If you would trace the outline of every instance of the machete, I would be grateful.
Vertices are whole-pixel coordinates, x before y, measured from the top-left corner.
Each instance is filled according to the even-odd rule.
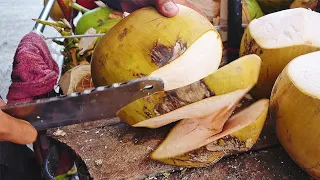
[[[105,119],[110,119],[115,117],[118,110],[130,103],[140,98],[148,96],[159,91],[164,91],[164,82],[158,78],[146,77],[148,78],[139,78],[129,81],[121,83],[117,83],[107,86],[103,86],[92,89],[84,90],[83,92],[71,93],[71,94],[36,100],[30,102],[8,105],[0,107],[2,111],[14,117],[25,120],[31,123],[38,131],[43,130],[86,122]]]

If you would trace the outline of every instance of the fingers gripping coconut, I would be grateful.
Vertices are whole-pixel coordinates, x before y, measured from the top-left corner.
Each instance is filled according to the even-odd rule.
[[[178,4],[183,5],[191,8],[195,10],[199,13],[205,16],[205,13],[192,3],[186,0],[129,0],[131,1],[125,0],[104,0],[102,1],[106,3],[114,8],[116,8],[122,11],[125,11],[130,13],[138,9],[148,6],[152,6],[156,8],[161,14],[167,17],[172,17],[178,14],[180,8],[176,5]]]

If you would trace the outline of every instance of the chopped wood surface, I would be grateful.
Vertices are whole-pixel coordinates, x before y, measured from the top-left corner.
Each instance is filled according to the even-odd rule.
[[[104,120],[63,127],[61,130],[65,131],[65,136],[55,136],[54,133],[57,129],[52,129],[48,131],[48,135],[72,148],[82,159],[86,164],[93,179],[186,179],[260,179],[310,179],[291,159],[281,147],[278,142],[272,127],[268,120],[258,141],[253,148],[251,152],[244,153],[227,157],[208,167],[188,169],[167,165],[149,158],[150,153],[159,145],[173,126],[169,125],[158,129],[134,128],[116,118],[111,120]]]

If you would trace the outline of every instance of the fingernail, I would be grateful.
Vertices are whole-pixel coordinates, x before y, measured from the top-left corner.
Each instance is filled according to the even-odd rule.
[[[165,3],[164,2],[163,8],[164,6],[165,11],[169,12],[170,11],[178,9],[177,8],[177,7],[173,2],[169,1]]]

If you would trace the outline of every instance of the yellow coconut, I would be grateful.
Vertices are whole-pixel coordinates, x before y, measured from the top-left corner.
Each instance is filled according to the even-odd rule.
[[[263,99],[256,102],[241,111],[230,117],[230,113],[222,113],[227,111],[223,108],[217,111],[215,108],[226,102],[219,102],[219,96],[223,99],[229,99],[231,94],[241,96],[241,90],[237,91],[215,97],[214,103],[209,105],[213,110],[211,115],[195,119],[183,119],[172,129],[166,138],[155,151],[151,154],[151,158],[171,165],[187,167],[198,167],[210,165],[218,161],[223,157],[234,153],[245,152],[251,149],[258,139],[263,128],[267,115],[269,104],[269,99]],[[223,120],[228,119],[219,133],[212,131]],[[234,102],[236,102],[240,99],[234,98]],[[234,107],[229,109],[231,110],[235,108]]]
[[[251,54],[255,54],[259,55],[262,61],[260,73],[258,82],[256,86],[252,91],[252,95],[258,99],[263,98],[269,98],[274,82],[285,66],[294,58],[300,55],[319,50],[320,48],[320,36],[315,35],[320,31],[320,26],[316,24],[320,19],[320,14],[316,12],[302,8],[295,8],[293,9],[289,9],[266,15],[250,22],[249,26],[246,29],[241,42],[240,52],[240,56]]]
[[[320,71],[319,67],[320,59],[320,51],[302,55],[292,60],[286,67],[278,78],[273,88],[270,104],[271,117],[276,122],[276,132],[279,140],[283,147],[298,165],[302,168],[310,175],[316,179],[320,179],[320,133],[319,129],[320,125],[320,118],[319,114],[320,110],[320,92],[319,79]]]
[[[215,72],[208,76],[187,86],[182,87],[174,90],[164,92],[160,92],[150,96],[142,98],[131,103],[118,111],[117,116],[124,121],[135,127],[140,127],[157,128],[178,120],[179,118],[172,115],[180,111],[180,109],[187,105],[201,100],[210,97],[224,94],[253,85],[257,82],[261,63],[261,59],[256,55],[247,55],[236,60],[222,67]],[[187,108],[185,115],[189,114],[191,116],[201,112],[198,110],[194,110],[191,108]]]
[[[95,86],[102,86],[114,83],[128,81],[140,77],[159,77],[165,81],[165,90],[170,90],[185,86],[197,81],[209,75],[218,69],[221,61],[222,53],[222,42],[219,34],[208,19],[189,7],[179,5],[179,12],[174,18],[168,18],[162,15],[153,7],[146,7],[135,11],[123,19],[109,30],[99,41],[96,46],[92,56],[91,67],[92,78]]]

